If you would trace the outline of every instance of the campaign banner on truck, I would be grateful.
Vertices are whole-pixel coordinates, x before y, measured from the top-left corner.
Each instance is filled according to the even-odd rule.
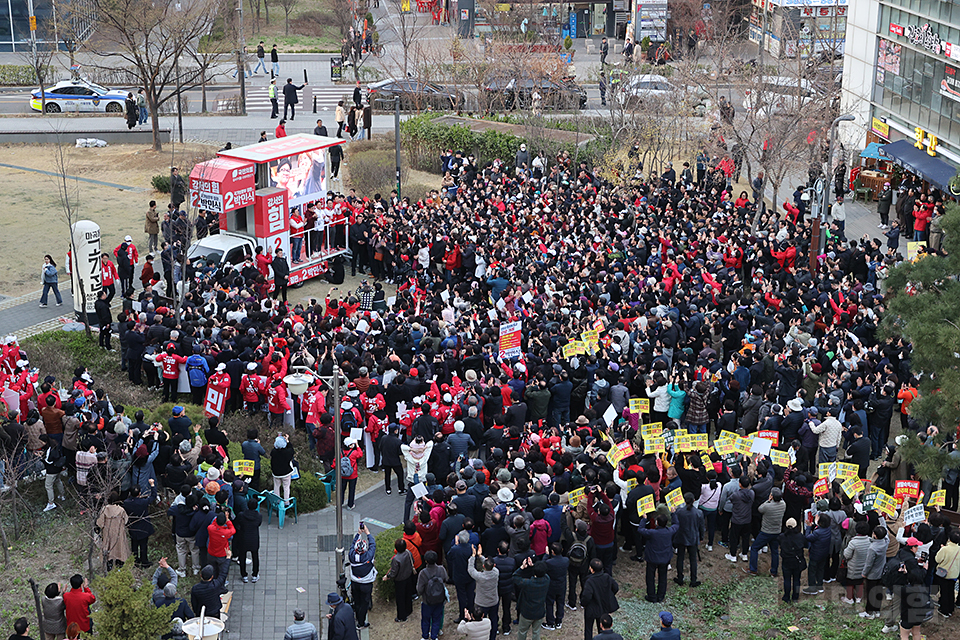
[[[501,324],[499,336],[499,358],[508,358],[519,357],[522,355],[521,346],[521,331],[522,323],[519,321]]]

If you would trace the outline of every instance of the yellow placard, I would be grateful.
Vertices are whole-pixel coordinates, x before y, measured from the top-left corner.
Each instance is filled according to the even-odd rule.
[[[712,468],[713,463],[710,457],[707,453],[701,453],[701,460],[704,466],[708,469]]]
[[[662,436],[663,430],[662,422],[657,422],[655,423],[650,423],[641,425],[641,435],[644,440],[645,439]]]
[[[691,434],[689,437],[691,440],[694,450],[703,451],[709,448],[709,443],[708,434]]]
[[[715,441],[714,447],[717,453],[722,456],[732,454],[736,452],[736,440],[730,439]]]
[[[580,488],[569,491],[569,504],[572,506],[577,506],[584,496],[586,487],[580,487]]]
[[[644,438],[644,453],[647,454],[655,453],[659,454],[666,453],[664,437],[657,436],[656,437]]]
[[[727,430],[722,430],[717,440],[731,439],[735,440],[739,438],[738,434],[731,432]]]
[[[839,476],[838,471],[838,463],[820,463],[818,466],[818,478],[830,478],[832,474],[834,479]]]
[[[858,476],[859,466],[855,464],[839,462],[837,465],[837,478],[848,479]]]
[[[863,490],[864,487],[860,478],[856,476],[852,478],[848,478],[841,484],[841,488],[848,497],[853,497]]]
[[[751,451],[752,443],[753,438],[738,437],[735,448],[738,453],[745,455],[749,455]]]
[[[939,490],[931,493],[930,499],[927,506],[934,507],[939,506],[943,507],[945,504],[945,490]]]
[[[788,468],[790,465],[790,457],[788,453],[777,449],[772,449],[770,453],[771,460],[775,466],[779,466],[783,468]]]
[[[654,496],[652,494],[641,497],[638,503],[638,511],[640,515],[644,515],[648,513],[656,511],[656,507],[654,499]]]
[[[252,460],[239,459],[241,460],[233,460],[233,470],[236,475],[241,476],[253,476],[255,472],[255,462]]]
[[[595,344],[599,342],[599,335],[597,330],[591,329],[581,333],[581,339],[586,343],[590,343]]]
[[[627,440],[625,440],[612,447],[607,453],[608,460],[612,466],[616,467],[620,461],[633,455],[634,453],[631,443]]]
[[[633,398],[629,400],[630,413],[634,414],[649,413],[649,399]]]
[[[677,509],[684,504],[681,488],[677,488],[665,495],[665,499],[670,508],[673,510]]]
[[[674,450],[679,453],[690,452],[694,450],[693,444],[691,440],[691,436],[686,434],[675,436],[674,443]]]
[[[626,483],[629,491],[636,487],[638,483],[636,478],[629,478]]]
[[[577,354],[577,342],[568,342],[563,346],[562,353],[564,358],[569,358]]]

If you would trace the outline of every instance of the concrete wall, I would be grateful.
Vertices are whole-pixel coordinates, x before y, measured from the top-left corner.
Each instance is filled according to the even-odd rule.
[[[840,123],[838,136],[848,150],[861,149],[866,146],[866,136],[871,124],[871,103],[872,91],[875,81],[880,5],[879,0],[857,0],[848,4],[847,24],[842,81],[841,102],[841,113],[850,113],[856,117],[856,121]]]
[[[78,138],[95,138],[103,140],[110,144],[153,144],[152,131],[148,129],[127,131],[120,130],[50,131],[14,131],[8,132],[0,131],[0,143],[50,143],[67,142],[73,146]],[[159,129],[159,136],[162,143],[169,143],[171,139],[171,129]]]

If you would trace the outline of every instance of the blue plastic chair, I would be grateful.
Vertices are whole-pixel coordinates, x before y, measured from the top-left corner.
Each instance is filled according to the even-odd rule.
[[[253,489],[248,486],[246,493],[248,501],[252,499],[257,499],[257,510],[259,510],[264,502],[267,500],[267,496],[266,492],[259,492]]]
[[[335,480],[335,470],[331,470],[325,474],[319,472],[315,472],[317,476],[324,485],[326,489],[328,504],[332,498],[332,491]]]
[[[292,509],[294,512],[295,522],[298,522],[298,518],[296,497],[290,497],[290,504],[285,504],[282,498],[271,492],[265,492],[266,499],[268,507],[268,526],[270,522],[272,513],[275,512],[278,514],[278,526],[282,529],[284,524],[286,512]]]

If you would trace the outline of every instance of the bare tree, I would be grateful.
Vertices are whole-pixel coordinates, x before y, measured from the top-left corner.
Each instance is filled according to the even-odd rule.
[[[402,56],[402,63],[399,67],[403,77],[408,77],[409,73],[411,50],[414,46],[420,40],[427,25],[427,19],[418,19],[419,13],[412,11],[402,11],[405,0],[387,0],[397,13],[397,18],[393,28],[401,48]]]
[[[196,48],[200,38],[209,32],[217,18],[230,13],[232,6],[227,0],[181,2],[177,0],[91,0],[96,7],[99,22],[98,39],[91,47],[93,53],[105,60],[99,67],[115,69],[119,60],[128,65],[145,91],[147,104],[150,111],[153,135],[153,148],[158,151],[162,148],[159,132],[159,108],[163,103],[179,94],[177,60]],[[180,68],[179,87],[187,87],[198,84],[209,70],[202,60],[198,67]],[[226,52],[234,47],[225,39],[211,45],[218,51]]]
[[[38,21],[38,29],[35,35],[37,42],[29,49],[25,49],[17,54],[33,71],[39,86],[42,113],[46,113],[46,104],[45,87],[50,76],[53,72],[51,64],[56,52],[56,35],[53,22],[45,19],[42,23]]]
[[[298,4],[299,0],[274,0],[284,10],[285,24],[285,35],[289,35],[289,25],[290,27],[289,17],[291,12]]]

